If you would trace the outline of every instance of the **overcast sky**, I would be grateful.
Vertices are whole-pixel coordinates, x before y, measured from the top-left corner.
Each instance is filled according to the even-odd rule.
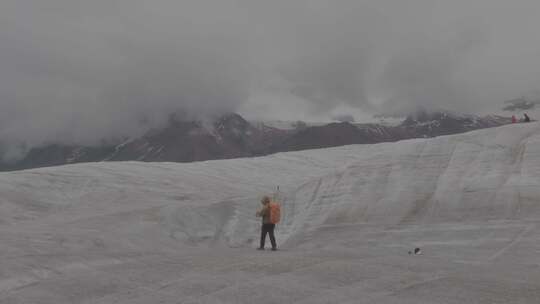
[[[336,114],[353,113],[407,112],[420,107],[468,112],[499,108],[504,100],[535,93],[540,89],[540,0],[468,0],[464,1],[408,0],[274,0],[270,1],[246,0],[1,0],[0,5],[0,141],[7,143],[25,143],[28,147],[48,141],[93,143],[102,138],[137,134],[164,122],[169,113],[180,110],[193,114],[235,111],[256,119],[324,119]]]

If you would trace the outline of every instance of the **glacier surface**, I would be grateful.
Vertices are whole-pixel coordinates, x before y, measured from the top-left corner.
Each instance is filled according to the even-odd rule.
[[[103,162],[38,169],[0,174],[0,303],[388,303],[539,303],[540,292],[540,123],[512,125],[451,136],[371,145],[355,145],[335,148],[274,154],[266,157],[186,163]],[[282,221],[276,230],[279,252],[256,252],[260,222],[254,215],[262,195],[272,194],[278,185],[282,204]],[[414,247],[422,247],[422,255],[408,255]]]

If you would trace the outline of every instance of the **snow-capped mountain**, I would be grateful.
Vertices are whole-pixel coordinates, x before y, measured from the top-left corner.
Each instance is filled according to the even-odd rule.
[[[256,128],[249,123],[238,114],[229,114],[212,121],[180,121],[174,120],[170,122],[169,126],[161,130],[155,130],[138,139],[131,140],[115,148],[115,152],[104,160],[111,161],[123,161],[127,160],[187,162],[214,159],[222,159],[253,156],[263,154],[269,145],[285,132],[280,130],[266,127]]]
[[[291,124],[288,128],[279,129],[274,124],[250,123],[238,114],[229,114],[214,119],[198,120],[183,120],[172,117],[165,128],[151,131],[139,138],[128,139],[116,145],[104,144],[92,147],[53,144],[32,149],[23,159],[17,162],[0,164],[1,171],[60,165],[72,163],[104,161],[127,161],[132,160],[152,162],[157,161],[186,162],[267,155],[272,153],[339,146],[353,144],[363,144],[394,141],[412,138],[420,138],[459,133],[477,129],[498,126],[510,122],[510,119],[498,116],[479,117],[470,115],[458,115],[445,112],[437,112],[433,113],[421,112],[407,118],[399,125],[335,123],[317,125],[298,122]]]
[[[527,110],[531,110],[535,108],[539,103],[540,105],[540,100],[523,97],[505,101],[504,103],[505,105],[503,109],[504,111],[513,112]]]
[[[488,128],[503,125],[511,122],[510,118],[492,115],[490,116],[479,117],[474,115],[467,115],[441,111],[437,112],[429,112],[421,111],[407,117],[399,127],[406,130],[411,133],[411,137],[432,137],[460,133],[477,129]]]
[[[407,116],[402,123],[394,125],[375,124],[371,123],[367,124],[333,123],[327,125],[304,128],[292,134],[279,143],[273,146],[274,151],[290,151],[319,148],[329,147],[352,144],[363,144],[385,142],[391,142],[406,139],[432,137],[443,135],[456,134],[478,129],[487,128],[503,125],[512,122],[509,118],[498,116],[488,116],[482,117],[471,115],[460,115],[447,112],[434,112],[430,113],[423,111]]]

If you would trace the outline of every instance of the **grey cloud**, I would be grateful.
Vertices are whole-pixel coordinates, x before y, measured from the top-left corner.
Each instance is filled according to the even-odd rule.
[[[156,1],[155,7],[144,1],[9,1],[0,3],[0,36],[2,40],[0,48],[0,141],[11,147],[30,147],[47,142],[82,143],[93,144],[105,137],[119,137],[139,134],[148,128],[164,123],[169,115],[176,111],[186,111],[194,115],[232,111],[247,97],[250,80],[246,49],[242,35],[235,25],[219,19],[218,14],[228,14],[223,10],[215,11],[218,2],[209,7],[194,3],[177,4],[167,1]]]
[[[329,112],[342,104],[372,112],[392,112],[407,111],[419,106],[464,111],[474,111],[535,90],[540,79],[540,44],[534,39],[540,22],[536,15],[540,8],[538,1],[472,0],[468,1],[314,0],[284,1],[210,0],[156,1],[128,0],[5,0],[0,3],[0,141],[12,147],[11,156],[43,142],[95,143],[106,137],[112,138],[140,134],[150,127],[162,125],[171,113],[181,111],[196,115],[235,111],[261,96],[268,96],[266,90],[282,90],[275,96],[300,98],[307,101],[308,107],[300,109],[278,102],[283,111],[318,114]],[[269,85],[280,78],[277,86]]]

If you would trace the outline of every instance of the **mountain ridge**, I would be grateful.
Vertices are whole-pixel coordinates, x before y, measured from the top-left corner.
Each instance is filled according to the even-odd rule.
[[[281,129],[261,123],[252,123],[235,113],[226,114],[211,120],[180,119],[172,116],[164,128],[150,130],[141,137],[127,139],[119,144],[103,144],[95,146],[66,145],[54,143],[31,149],[25,157],[14,163],[0,162],[0,172],[85,162],[117,161],[174,162],[187,162],[261,156],[281,152],[332,147],[354,144],[370,144],[384,142],[391,142],[413,138],[422,138],[461,133],[473,130],[498,126],[509,123],[511,119],[499,116],[486,116],[462,115],[445,112],[429,112],[422,111],[409,116],[400,124],[391,126],[373,123],[364,123],[338,122],[311,126],[297,121],[292,129]]]

